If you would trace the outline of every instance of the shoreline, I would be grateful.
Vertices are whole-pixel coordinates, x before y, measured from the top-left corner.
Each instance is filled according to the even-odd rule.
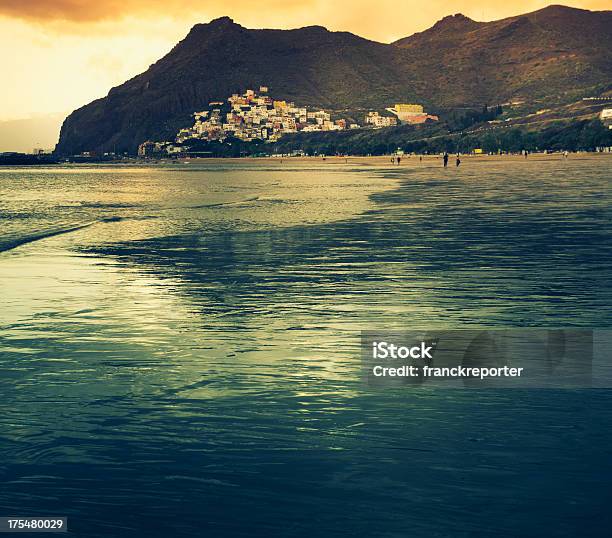
[[[253,164],[260,163],[281,165],[302,164],[337,165],[352,166],[357,165],[395,168],[411,164],[416,166],[435,163],[441,167],[441,155],[402,155],[400,165],[390,161],[394,158],[393,154],[384,156],[331,156],[251,157],[191,157],[176,159],[163,159],[159,160],[130,158],[122,160],[45,163],[16,164],[0,163],[0,170],[5,168],[52,167],[112,166],[167,166],[197,164]],[[567,161],[603,159],[612,158],[612,152],[582,152],[570,153],[567,158],[561,153],[537,153],[531,154],[526,158],[522,155],[511,154],[489,155],[460,154],[461,166],[468,163],[501,162],[517,162]],[[449,154],[449,168],[455,168],[455,154]]]
[[[392,155],[383,156],[332,156],[324,158],[320,156],[312,157],[307,156],[293,157],[235,157],[213,158],[196,158],[178,159],[179,163],[199,163],[250,162],[260,162],[284,164],[289,163],[310,163],[333,164],[370,164],[385,165],[391,167],[399,166],[391,163]],[[521,162],[540,161],[555,161],[592,159],[612,157],[612,153],[602,153],[586,152],[570,154],[566,159],[562,153],[548,154],[531,154],[526,158],[521,155],[482,155],[460,154],[462,164],[467,161],[472,162],[492,162],[515,161]],[[441,162],[442,157],[438,155],[402,155],[400,165],[411,164]],[[454,164],[454,158],[456,154],[449,154],[449,166]],[[168,164],[173,161],[153,161],[153,163]]]
[[[610,203],[609,160],[524,161],[504,157],[466,159],[467,169],[443,170],[440,159],[411,157],[392,169],[386,157],[320,162],[313,160],[227,164],[123,167],[75,166],[7,170],[2,176],[6,214],[24,224],[31,209],[34,225],[56,214],[63,222],[81,216],[126,218],[21,246],[0,256],[3,299],[0,327],[4,332],[5,424],[26,424],[8,431],[4,459],[20,464],[26,478],[7,481],[0,496],[8,507],[18,504],[30,513],[60,513],[62,503],[75,507],[67,516],[84,528],[151,505],[150,484],[161,484],[163,499],[187,499],[186,511],[206,506],[221,535],[236,530],[214,514],[228,506],[249,509],[254,492],[266,495],[289,479],[298,495],[320,475],[319,497],[332,498],[343,484],[360,495],[346,502],[346,513],[366,496],[383,496],[391,472],[398,488],[412,488],[415,473],[390,470],[401,448],[436,487],[419,488],[420,511],[437,503],[450,473],[458,476],[441,494],[453,509],[472,514],[473,500],[457,500],[457,488],[472,488],[478,498],[488,496],[501,471],[477,465],[483,455],[499,461],[508,485],[497,500],[513,507],[525,488],[502,465],[509,448],[495,433],[503,430],[513,446],[523,439],[527,448],[513,450],[528,466],[568,445],[579,451],[602,446],[599,428],[567,428],[584,420],[584,410],[607,419],[610,403],[574,390],[553,401],[541,391],[475,392],[407,386],[378,389],[363,385],[359,331],[400,331],[406,328],[491,327],[605,326],[611,318],[607,292],[612,270],[602,246]],[[560,457],[545,459],[542,473],[563,472],[550,488],[585,471],[578,459]],[[478,469],[476,474],[439,457],[439,446],[452,446]],[[596,470],[608,462],[604,449],[587,452]],[[39,496],[24,498],[24,484],[38,487]],[[206,209],[205,205],[253,199],[259,200]],[[390,187],[364,203],[369,191]],[[597,473],[587,473],[583,483],[591,483]],[[476,517],[466,522],[469,529],[480,523]],[[478,418],[466,428],[465,416]],[[113,526],[94,535],[113,534]],[[560,524],[575,521],[570,513]]]

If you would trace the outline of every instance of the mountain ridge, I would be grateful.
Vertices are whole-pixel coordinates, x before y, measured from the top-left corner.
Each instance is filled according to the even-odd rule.
[[[459,14],[444,17],[429,29],[388,44],[372,41],[348,32],[332,32],[321,26],[308,26],[291,30],[247,29],[226,16],[194,25],[185,37],[167,54],[142,73],[111,89],[108,95],[74,111],[64,120],[56,150],[58,154],[72,154],[84,151],[134,152],[138,144],[147,139],[167,139],[191,121],[191,113],[206,107],[209,101],[223,100],[233,93],[266,84],[275,98],[292,100],[303,106],[320,107],[354,117],[368,109],[381,109],[394,103],[417,101],[434,110],[474,103],[494,104],[514,99],[536,100],[546,98],[562,102],[574,96],[609,84],[612,79],[612,55],[605,45],[612,41],[612,11],[590,11],[560,6],[551,6],[535,12],[490,22],[478,22]]]

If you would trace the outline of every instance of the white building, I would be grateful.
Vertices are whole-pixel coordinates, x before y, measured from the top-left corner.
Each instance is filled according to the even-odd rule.
[[[372,125],[376,128],[380,128],[393,126],[397,125],[397,118],[389,116],[381,116],[378,112],[372,111],[374,112],[369,112],[365,118],[365,123]]]
[[[604,125],[608,127],[610,129],[612,129],[612,108],[606,108],[601,111],[600,115],[600,119]]]
[[[310,111],[305,107],[281,100],[275,100],[267,95],[268,87],[261,87],[259,96],[254,90],[248,89],[243,95],[233,94],[224,102],[210,102],[211,109],[193,113],[194,123],[192,127],[179,130],[175,140],[179,144],[193,138],[203,140],[223,140],[229,136],[245,140],[261,139],[271,141],[278,140],[283,134],[301,131],[334,131],[348,128],[346,120],[332,121],[330,113],[323,110]]]

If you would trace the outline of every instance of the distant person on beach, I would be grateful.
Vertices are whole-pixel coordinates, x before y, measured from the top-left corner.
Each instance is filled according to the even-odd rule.
[[[423,158],[423,157],[421,154],[419,157],[419,161],[422,162]]]
[[[397,165],[399,166],[401,162],[401,158],[398,154],[397,159]]]
[[[456,167],[459,167],[461,163],[460,157],[458,153],[456,159]]]
[[[445,152],[443,156],[443,166],[446,168],[448,166],[448,162],[449,158],[448,153]]]
[[[567,159],[569,154],[567,150],[565,150],[563,155],[565,156],[563,157]]]

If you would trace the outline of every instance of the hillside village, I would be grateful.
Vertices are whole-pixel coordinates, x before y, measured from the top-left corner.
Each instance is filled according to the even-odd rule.
[[[437,121],[439,117],[426,114],[420,104],[398,104],[386,109],[391,115],[382,115],[376,111],[369,111],[365,117],[363,126],[342,118],[333,120],[330,112],[320,109],[314,110],[283,100],[276,100],[268,95],[269,89],[265,86],[261,86],[258,93],[249,88],[243,95],[234,94],[225,101],[210,102],[208,110],[193,112],[194,124],[190,127],[181,129],[177,134],[174,141],[155,142],[147,141],[139,145],[138,156],[147,157],[162,154],[174,154],[183,153],[191,140],[222,142],[230,138],[235,138],[246,142],[258,140],[271,143],[279,140],[283,135],[297,132],[340,131],[348,129],[371,128],[375,129],[394,126],[401,122],[418,124],[428,121]]]
[[[314,109],[285,100],[275,99],[269,95],[268,87],[262,85],[257,92],[249,88],[242,94],[233,94],[224,101],[210,102],[208,109],[193,112],[193,124],[189,127],[180,129],[172,141],[145,141],[138,146],[138,156],[142,158],[156,158],[220,154],[219,145],[241,152],[232,141],[260,144],[278,143],[286,135],[303,133],[309,141],[308,135],[323,137],[325,147],[314,151],[332,152],[337,151],[351,151],[380,152],[380,147],[358,149],[363,140],[346,146],[347,135],[350,139],[368,129],[377,131],[381,129],[403,125],[438,124],[439,118],[426,112],[421,104],[398,103],[385,109],[366,111],[361,125],[344,118],[332,118],[332,112],[318,108]],[[521,139],[510,143],[502,140],[490,141],[493,132],[503,133],[511,121],[518,122],[521,118],[498,119],[503,109],[499,106],[489,109],[485,106],[482,112],[469,111],[455,118],[445,117],[445,124],[459,132],[473,124],[479,125],[473,133],[482,133],[483,140],[477,143],[478,151],[496,151],[505,146],[518,151],[522,148],[534,149],[549,144],[543,140],[537,143],[532,134],[512,135]],[[414,151],[422,148],[412,147],[404,137],[390,134],[396,129],[388,129],[376,136],[372,133],[370,145],[383,144],[387,147],[404,145],[406,150]],[[281,146],[289,153],[304,152],[300,139],[287,137],[291,142],[282,141]],[[612,127],[611,109],[603,109],[599,118],[605,130]],[[594,142],[588,147],[608,147],[608,143]],[[544,110],[530,116],[544,117],[548,111]],[[265,153],[263,148],[257,151]]]

